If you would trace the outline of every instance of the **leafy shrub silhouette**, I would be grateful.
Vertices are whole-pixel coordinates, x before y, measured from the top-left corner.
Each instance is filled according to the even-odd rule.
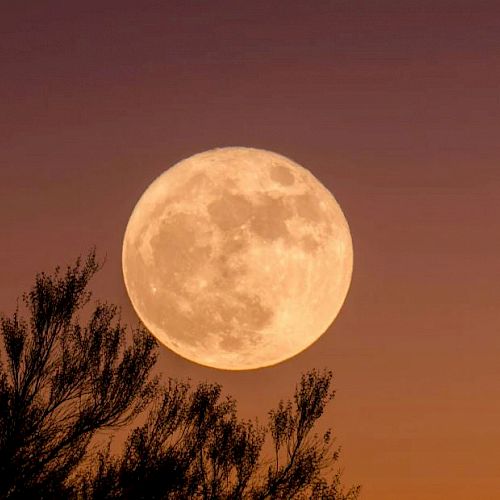
[[[359,486],[344,490],[336,464],[340,451],[333,446],[330,430],[318,436],[313,427],[334,395],[330,389],[332,373],[314,370],[303,374],[296,388],[293,401],[280,402],[275,410],[270,411],[267,426],[238,418],[236,400],[223,396],[220,384],[199,383],[195,388],[187,382],[170,379],[162,385],[150,374],[157,357],[157,343],[141,325],[133,331],[131,342],[126,343],[126,327],[121,324],[117,307],[103,302],[94,303],[84,325],[77,314],[90,306],[89,281],[100,268],[93,250],[83,262],[80,258],[62,274],[59,268],[52,275],[38,274],[31,290],[22,298],[29,320],[23,320],[19,306],[12,316],[0,317],[0,329],[6,362],[0,365],[0,498],[13,499],[41,498],[116,499],[293,499],[355,500],[359,495]],[[144,423],[131,430],[120,454],[112,454],[109,446],[96,453],[90,445],[93,439],[105,431],[129,425],[140,413],[144,415]],[[272,457],[265,458],[266,442]]]

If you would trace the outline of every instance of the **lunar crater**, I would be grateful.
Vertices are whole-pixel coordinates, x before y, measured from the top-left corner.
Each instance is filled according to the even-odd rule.
[[[290,186],[295,182],[295,178],[293,174],[290,169],[283,165],[276,162],[272,162],[272,165],[270,169],[270,176],[272,180],[284,186]]]

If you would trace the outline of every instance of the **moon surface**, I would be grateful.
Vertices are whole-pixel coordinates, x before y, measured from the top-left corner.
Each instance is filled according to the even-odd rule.
[[[307,170],[284,156],[265,150],[240,147],[226,147],[203,152],[181,161],[158,177],[146,190],[135,207],[128,223],[123,242],[122,264],[125,284],[133,306],[141,320],[160,342],[181,356],[200,364],[221,369],[242,370],[269,366],[285,360],[303,351],[320,337],[335,319],[345,299],[351,279],[353,260],[352,242],[347,221],[332,194]]]

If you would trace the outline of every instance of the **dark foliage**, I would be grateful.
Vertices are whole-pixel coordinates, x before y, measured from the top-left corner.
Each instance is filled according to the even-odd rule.
[[[161,388],[149,374],[156,359],[156,342],[141,328],[135,331],[131,345],[125,345],[125,328],[120,324],[115,306],[96,303],[85,326],[81,326],[76,313],[89,303],[88,282],[98,269],[95,254],[91,253],[84,263],[79,261],[62,276],[59,270],[52,276],[38,274],[33,289],[22,298],[29,316],[29,322],[22,320],[18,309],[11,318],[1,317],[0,329],[7,363],[0,367],[0,498],[76,498],[84,500],[117,499],[314,499],[353,500],[358,497],[359,487],[344,491],[336,465],[339,451],[333,447],[330,430],[320,435],[314,433],[314,426],[334,394],[330,390],[331,372],[311,371],[302,376],[292,401],[282,402],[271,412],[266,426],[238,419],[235,400],[221,395],[221,387],[216,384],[200,384],[193,388],[189,383],[170,380]],[[97,433],[125,425],[144,410],[144,423],[131,432],[120,454],[113,455],[109,448],[96,453],[88,446]],[[263,458],[268,448],[272,458]]]
[[[280,402],[277,409],[270,412],[268,426],[261,427],[251,422],[237,419],[235,401],[229,398],[222,399],[220,386],[201,384],[193,389],[187,384],[171,380],[153,406],[145,423],[131,433],[121,456],[113,458],[108,452],[100,454],[97,467],[88,471],[81,481],[79,495],[86,499],[206,499],[314,499],[353,500],[358,497],[359,487],[344,491],[340,481],[340,473],[333,468],[338,458],[338,449],[333,449],[329,430],[322,435],[312,434],[315,423],[322,414],[326,404],[334,395],[329,391],[331,372],[320,373],[314,370],[303,375],[295,393],[294,401]],[[274,457],[266,463],[260,458],[267,435],[274,449]]]
[[[7,363],[0,367],[0,497],[7,498],[52,497],[64,493],[66,480],[81,462],[93,437],[98,431],[123,426],[142,410],[154,394],[155,382],[148,380],[148,374],[156,359],[155,342],[143,329],[135,330],[132,345],[125,346],[125,328],[120,324],[115,306],[99,302],[95,305],[85,326],[81,326],[76,315],[89,301],[88,282],[98,269],[95,253],[91,253],[83,263],[79,260],[63,274],[58,269],[53,276],[39,274],[31,291],[22,297],[30,319],[26,322],[21,318],[19,308],[10,318],[2,316],[0,320],[0,333],[3,339]]]

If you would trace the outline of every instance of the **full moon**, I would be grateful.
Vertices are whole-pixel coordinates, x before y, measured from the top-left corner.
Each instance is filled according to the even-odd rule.
[[[181,356],[200,364],[221,369],[238,370],[254,369],[279,363],[303,351],[319,338],[334,321],[346,297],[352,275],[353,253],[349,227],[340,207],[330,192],[307,170],[284,156],[265,150],[241,147],[225,147],[197,154],[174,165],[153,181],[139,200],[128,222],[123,243],[122,263],[125,285],[134,308],[143,323],[160,342]]]

